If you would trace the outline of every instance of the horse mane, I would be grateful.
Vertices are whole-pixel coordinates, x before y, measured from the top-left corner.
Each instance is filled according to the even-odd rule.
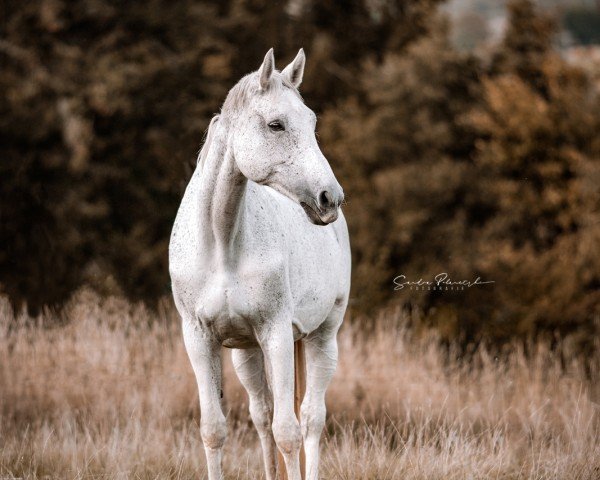
[[[217,114],[211,119],[205,135],[205,140],[203,145],[199,153],[197,161],[197,165],[200,166],[200,169],[203,170],[206,158],[212,142],[213,138],[214,130],[214,126],[217,122],[220,116],[221,115]]]
[[[243,77],[229,92],[222,107],[220,114],[216,114],[211,120],[205,135],[205,140],[197,159],[197,165],[203,170],[206,158],[213,140],[215,125],[221,117],[228,118],[234,117],[242,111],[247,105],[252,97],[260,94],[277,92],[282,91],[285,87],[289,89],[302,99],[301,95],[285,75],[283,75],[278,71],[273,71],[269,82],[269,86],[266,91],[262,91],[259,86],[258,73],[254,72]]]

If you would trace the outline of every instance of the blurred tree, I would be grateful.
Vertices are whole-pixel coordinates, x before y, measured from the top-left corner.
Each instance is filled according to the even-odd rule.
[[[219,34],[218,2],[129,2],[115,6],[111,1],[87,0],[68,5],[58,0],[43,0],[34,2],[6,2],[3,7],[0,87],[6,93],[0,99],[2,147],[2,184],[0,188],[1,228],[0,283],[16,302],[26,300],[33,309],[41,305],[61,303],[80,282],[89,282],[100,288],[118,286],[134,298],[152,298],[168,289],[166,254],[169,228],[188,168],[207,122],[226,92],[225,83],[231,76],[230,62],[232,48]]]
[[[514,72],[540,92],[544,93],[547,87],[542,69],[543,62],[545,57],[552,46],[552,39],[555,32],[555,24],[551,17],[538,11],[533,0],[510,0],[507,5],[509,18],[509,23],[502,42],[492,59],[491,73],[498,74],[505,72]]]
[[[436,13],[437,0],[341,1],[192,0],[140,2],[36,0],[29,2],[6,1],[0,10],[0,176],[0,286],[17,304],[27,302],[32,309],[60,303],[83,282],[105,292],[120,291],[131,297],[151,300],[168,292],[167,247],[171,226],[206,125],[238,78],[257,67],[266,50],[275,45],[280,69],[304,45],[310,58],[302,91],[309,104],[322,114],[319,126],[320,140],[346,192],[354,258],[353,307],[367,312],[391,302],[420,306],[446,336],[502,338],[544,331],[580,332],[582,340],[596,332],[600,301],[600,193],[599,94],[583,73],[563,61],[552,49],[553,23],[528,0],[510,2],[509,24],[504,40],[484,60],[453,50],[445,23]],[[409,279],[428,278],[445,270],[455,279],[483,278],[497,283],[459,292],[421,291],[393,292],[393,277],[404,273]]]
[[[458,227],[461,222],[461,202],[474,140],[472,129],[466,127],[460,120],[476,102],[478,93],[477,64],[475,58],[454,52],[441,26],[438,35],[415,42],[404,55],[391,54],[385,57],[381,65],[368,64],[358,81],[364,93],[364,101],[354,96],[324,113],[321,131],[325,151],[335,163],[340,180],[348,193],[347,215],[349,219],[355,264],[354,287],[360,309],[371,309],[392,296],[392,277],[401,273],[417,276],[445,267],[449,255],[460,255],[463,249],[460,244],[465,232],[459,229],[449,232],[449,224]],[[451,233],[459,238],[447,238]]]
[[[300,27],[302,31],[310,32],[309,46],[314,55],[308,65],[305,83],[307,87],[306,96],[321,111],[328,105],[350,94],[361,94],[354,79],[362,72],[365,59],[371,59],[379,63],[385,54],[405,51],[406,47],[429,33],[437,25],[429,20],[436,16],[437,6],[444,0],[388,0],[378,1],[360,0],[328,1],[307,0],[304,4],[303,15],[300,19]]]
[[[466,203],[488,211],[473,239],[472,246],[476,259],[473,268],[496,280],[487,329],[498,335],[531,334],[541,330],[553,330],[564,334],[578,331],[581,341],[589,343],[597,327],[595,319],[600,312],[600,258],[596,253],[600,242],[600,143],[594,138],[600,122],[598,98],[589,97],[590,88],[581,72],[565,64],[558,56],[549,54],[540,67],[542,77],[537,77],[547,85],[544,96],[516,72],[484,79],[483,103],[472,112],[471,123],[480,133],[475,160],[478,180],[471,191]]]
[[[0,87],[5,94],[0,99],[1,166],[0,207],[0,287],[17,303],[27,302],[33,310],[45,304],[60,304],[82,281],[104,291],[121,291],[131,297],[151,300],[168,291],[167,246],[172,222],[205,128],[230,88],[243,75],[257,68],[267,49],[275,45],[280,68],[304,45],[311,57],[303,92],[317,111],[334,102],[353,87],[352,79],[366,58],[376,55],[386,48],[399,48],[427,30],[427,14],[439,0],[373,2],[361,0],[337,3],[248,0],[183,0],[175,3],[162,0],[119,2],[107,0],[4,2],[0,11]],[[361,34],[348,37],[348,31]]]
[[[387,301],[421,306],[445,335],[470,340],[482,336],[500,341],[512,335],[528,335],[547,330],[568,334],[578,330],[582,343],[593,337],[600,312],[600,259],[596,254],[600,238],[600,144],[594,133],[600,125],[598,95],[580,70],[570,66],[551,50],[551,22],[538,15],[529,0],[511,3],[511,23],[488,68],[481,65],[471,55],[454,53],[443,30],[412,45],[405,54],[386,56],[381,64],[366,64],[358,83],[364,94],[352,96],[324,113],[321,131],[324,147],[338,167],[343,185],[349,193],[347,209],[354,252],[354,308],[369,311]],[[403,273],[410,280],[427,279],[446,271],[455,279],[489,279],[496,283],[458,292],[405,290],[394,293],[392,279]]]
[[[467,209],[486,212],[478,220],[479,227],[470,242],[474,257],[473,269],[497,281],[492,295],[487,300],[489,312],[484,330],[497,338],[516,334],[529,335],[541,330],[557,331],[563,334],[578,331],[580,341],[589,344],[597,325],[595,319],[600,312],[600,259],[596,253],[600,238],[600,144],[594,132],[600,127],[598,94],[581,71],[565,63],[551,48],[552,35],[551,22],[537,13],[530,1],[521,0],[510,3],[511,23],[487,78],[483,79],[482,103],[471,113],[469,122],[478,132],[477,150],[474,156],[477,180],[466,199]],[[481,301],[472,295],[463,299],[471,305]],[[467,317],[474,309],[463,308]]]

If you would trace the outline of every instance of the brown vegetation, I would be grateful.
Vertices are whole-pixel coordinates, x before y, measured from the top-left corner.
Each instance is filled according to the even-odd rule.
[[[441,348],[437,336],[429,331],[416,332],[405,327],[411,320],[397,311],[380,317],[373,332],[366,333],[359,317],[345,324],[340,335],[340,364],[328,394],[329,419],[323,441],[322,477],[326,479],[445,479],[486,478],[521,479],[598,479],[600,468],[600,417],[598,413],[600,357],[580,359],[571,352],[567,341],[550,349],[547,344],[511,345],[496,355],[482,347],[470,352],[470,362],[463,361],[453,347]],[[0,477],[37,479],[202,478],[204,461],[198,425],[199,413],[195,381],[185,353],[175,310],[168,302],[161,303],[157,313],[116,298],[105,300],[87,292],[80,292],[58,319],[47,314],[35,320],[23,314],[14,316],[5,298],[0,303]],[[246,396],[226,361],[225,395],[230,431],[225,457],[227,478],[261,478],[259,445],[246,411]]]

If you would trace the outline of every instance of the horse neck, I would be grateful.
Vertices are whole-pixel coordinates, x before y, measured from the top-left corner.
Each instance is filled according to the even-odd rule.
[[[203,254],[208,254],[214,257],[225,266],[230,265],[235,261],[235,240],[242,227],[242,213],[244,205],[247,180],[237,166],[231,149],[228,145],[228,135],[227,128],[223,125],[218,125],[205,159],[201,176],[199,193],[200,237],[202,244]]]

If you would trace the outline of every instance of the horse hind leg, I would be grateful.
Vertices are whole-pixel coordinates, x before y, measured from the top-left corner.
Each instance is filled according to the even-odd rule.
[[[200,326],[194,321],[183,318],[183,333],[185,346],[197,380],[199,393],[201,416],[200,422],[201,434],[205,450],[209,480],[219,480],[223,479],[222,468],[222,450],[227,434],[226,420],[221,407],[222,372],[220,350],[220,344],[200,331]]]
[[[267,381],[263,355],[262,351],[258,348],[244,350],[234,349],[232,353],[233,364],[238,378],[248,393],[249,399],[249,409],[251,417],[259,436],[262,448],[267,480],[275,480],[277,473],[277,450],[271,427],[273,415],[273,399]]]

